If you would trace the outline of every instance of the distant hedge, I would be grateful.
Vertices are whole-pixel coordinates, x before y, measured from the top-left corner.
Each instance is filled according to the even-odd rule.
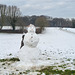
[[[26,28],[25,30],[13,30],[15,31],[11,30],[0,30],[0,33],[23,33],[23,32],[27,33],[27,32]],[[36,31],[37,34],[39,34],[43,31],[39,28],[37,28]]]

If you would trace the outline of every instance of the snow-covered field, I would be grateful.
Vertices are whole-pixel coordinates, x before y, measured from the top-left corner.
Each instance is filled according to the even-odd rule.
[[[49,63],[44,65],[57,66],[66,64],[65,69],[68,69],[75,70],[75,34],[69,33],[71,32],[64,31],[59,28],[46,28],[45,32],[42,34],[38,34],[38,35],[40,39],[38,46],[37,46],[41,52],[42,58],[41,60],[43,61],[39,63],[43,64],[41,63],[44,62]],[[10,57],[9,54],[12,54],[12,58],[14,56],[16,56],[17,52],[18,52],[20,47],[22,34],[12,34],[0,33],[0,59]],[[71,31],[75,31],[75,29],[68,29]],[[56,67],[59,69],[65,70],[61,68],[62,67]],[[67,27],[66,29],[68,30]],[[1,66],[0,68],[1,70]]]
[[[75,34],[75,28],[61,28],[64,30],[68,32],[73,33]]]

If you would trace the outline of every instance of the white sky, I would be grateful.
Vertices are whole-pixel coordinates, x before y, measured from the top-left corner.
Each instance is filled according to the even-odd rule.
[[[22,15],[45,15],[53,17],[57,17],[70,18],[75,18],[75,0],[0,0],[0,4],[12,5],[16,5],[19,9],[20,7],[20,9],[22,13]]]

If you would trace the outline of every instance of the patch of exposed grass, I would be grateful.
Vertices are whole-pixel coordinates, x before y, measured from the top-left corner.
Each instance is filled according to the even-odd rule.
[[[11,63],[8,63],[9,66]]]
[[[75,64],[73,64],[74,65],[75,67]]]
[[[48,60],[51,60],[49,57]]]
[[[17,75],[14,73],[10,73],[12,74],[8,74],[11,75]],[[6,75],[7,75],[7,74],[6,73]]]
[[[72,60],[75,62],[75,59]]]
[[[16,71],[19,71],[17,68]]]
[[[60,65],[57,67],[66,68],[66,64],[62,64],[64,65]]]
[[[13,55],[11,54],[10,52],[9,56]]]
[[[8,60],[10,61],[20,61],[19,58],[12,58],[10,59]]]
[[[5,65],[5,63],[1,64],[4,65]]]
[[[68,61],[72,60],[70,59],[70,58],[66,60]]]
[[[64,63],[63,59],[61,62]]]
[[[20,61],[19,58],[12,58],[8,59],[0,59],[0,62],[11,61]]]
[[[26,73],[29,73],[30,71],[31,70],[26,70]]]
[[[22,72],[19,72],[19,74],[22,74]]]
[[[6,67],[3,68],[6,69]]]
[[[56,69],[57,70],[53,70],[53,66],[48,66],[50,67],[47,67],[43,69],[42,69],[38,71],[42,73],[40,74],[45,73],[45,75],[49,75],[53,74],[53,75],[57,74],[64,75],[75,75],[75,70],[66,70],[64,71]]]

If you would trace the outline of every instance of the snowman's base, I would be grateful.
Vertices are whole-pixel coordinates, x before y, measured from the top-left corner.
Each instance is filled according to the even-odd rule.
[[[15,68],[21,70],[39,70],[44,68],[50,65],[50,63],[45,62],[47,61],[42,61],[40,60],[38,61],[36,62],[38,63],[31,63],[33,62],[29,63],[21,62],[17,62]]]
[[[17,68],[27,70],[37,70],[38,69],[38,65],[37,64],[33,64],[31,63],[27,64],[23,62],[21,63],[17,63],[19,64],[15,67]]]

